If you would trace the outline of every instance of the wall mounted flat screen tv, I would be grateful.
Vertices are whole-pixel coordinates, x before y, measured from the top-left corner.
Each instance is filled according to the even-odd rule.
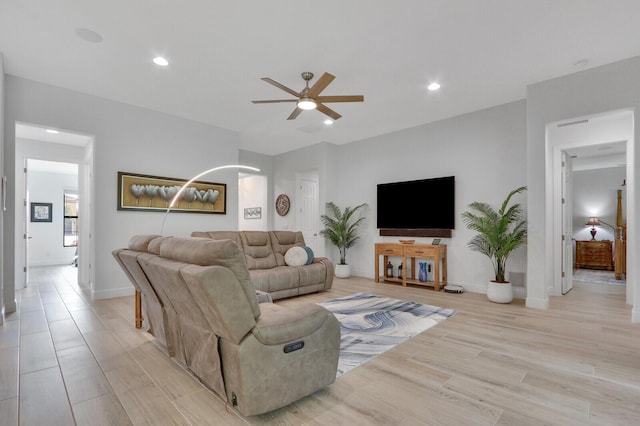
[[[455,176],[449,176],[436,178],[377,184],[377,226],[380,230],[380,235],[451,237],[451,232],[455,227]]]

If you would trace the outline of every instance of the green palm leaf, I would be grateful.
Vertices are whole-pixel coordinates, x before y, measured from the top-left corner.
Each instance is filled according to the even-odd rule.
[[[325,228],[319,232],[340,250],[340,264],[346,264],[346,257],[347,249],[352,247],[356,243],[359,238],[357,234],[357,227],[366,219],[363,217],[354,218],[357,211],[367,205],[366,202],[355,207],[346,207],[343,212],[334,202],[328,202],[326,206],[330,213],[321,216],[321,222]]]
[[[522,208],[519,204],[509,205],[512,197],[526,190],[525,185],[510,192],[497,212],[491,205],[481,202],[473,202],[469,204],[469,210],[461,214],[466,227],[478,233],[467,243],[470,248],[485,255],[491,260],[495,275],[495,282],[505,282],[506,262],[512,252],[526,242],[527,235],[526,222]]]

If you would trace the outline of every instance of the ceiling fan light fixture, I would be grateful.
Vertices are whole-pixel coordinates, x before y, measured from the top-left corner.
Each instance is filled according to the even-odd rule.
[[[313,99],[306,97],[301,97],[297,104],[298,108],[305,110],[311,110],[316,109],[317,106],[315,101]]]

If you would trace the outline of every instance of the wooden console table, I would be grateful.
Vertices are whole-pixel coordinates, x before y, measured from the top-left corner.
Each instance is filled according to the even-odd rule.
[[[387,282],[391,282],[400,283],[404,286],[411,284],[432,287],[437,291],[446,285],[447,281],[446,250],[446,245],[400,244],[402,243],[375,243],[375,282],[379,282],[380,278]],[[422,259],[433,259],[433,274],[434,280],[424,282],[416,279],[415,258]],[[386,276],[386,266],[390,256],[401,257],[403,266],[402,278]],[[380,256],[384,256],[383,266],[385,271],[381,277],[380,274]],[[410,276],[407,278],[407,259],[410,259]]]

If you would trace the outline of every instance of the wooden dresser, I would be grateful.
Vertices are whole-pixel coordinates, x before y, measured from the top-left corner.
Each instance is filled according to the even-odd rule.
[[[612,241],[576,241],[576,249],[575,264],[576,268],[592,268],[613,270]]]

